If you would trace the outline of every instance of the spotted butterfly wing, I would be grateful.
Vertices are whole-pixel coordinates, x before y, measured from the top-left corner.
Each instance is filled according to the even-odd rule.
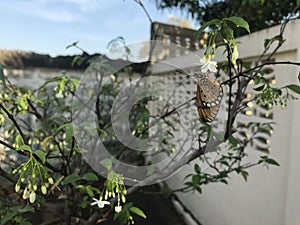
[[[209,122],[213,121],[216,116],[218,112],[223,95],[223,91],[222,87],[220,83],[206,76],[202,76],[197,80],[197,84],[196,103],[198,112],[200,119],[204,122]]]

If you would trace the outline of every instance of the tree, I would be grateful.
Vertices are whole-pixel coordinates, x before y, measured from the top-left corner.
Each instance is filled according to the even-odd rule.
[[[7,196],[0,196],[0,211],[1,225],[12,221],[17,224],[30,224],[23,220],[27,212],[39,211],[42,204],[48,201],[55,200],[61,202],[64,208],[63,223],[74,224],[79,221],[85,225],[109,219],[111,215],[122,224],[133,224],[135,215],[146,219],[146,214],[133,203],[128,201],[128,196],[143,185],[158,182],[166,178],[174,171],[190,162],[195,161],[194,170],[185,178],[186,182],[177,190],[166,189],[169,194],[185,191],[195,191],[202,192],[201,186],[215,182],[228,183],[230,173],[239,173],[247,182],[248,168],[259,165],[279,165],[276,161],[266,155],[253,162],[247,163],[243,161],[247,156],[245,150],[253,140],[257,139],[259,133],[269,133],[273,128],[271,123],[261,123],[253,121],[246,125],[252,128],[252,133],[243,139],[235,135],[241,129],[233,123],[241,110],[249,100],[245,100],[245,91],[251,81],[255,83],[256,96],[250,100],[253,104],[262,105],[270,110],[276,103],[284,108],[288,101],[295,99],[295,94],[300,94],[300,85],[290,84],[276,89],[265,76],[264,68],[268,65],[283,64],[300,66],[300,62],[271,62],[271,58],[284,42],[284,29],[289,19],[285,21],[279,34],[265,41],[265,51],[253,66],[238,57],[238,44],[234,39],[239,28],[249,32],[249,24],[239,16],[220,19],[214,19],[203,25],[195,35],[199,35],[208,26],[211,30],[206,41],[206,50],[200,62],[197,86],[197,96],[183,101],[177,105],[165,104],[155,113],[148,109],[151,104],[160,105],[160,97],[165,92],[173,93],[181,88],[180,84],[171,86],[165,79],[155,78],[145,72],[138,77],[133,75],[131,66],[114,67],[101,59],[95,57],[80,84],[77,79],[71,78],[64,72],[33,90],[13,84],[4,75],[2,65],[0,69],[1,91],[0,113],[1,131],[5,134],[0,140],[0,144],[6,148],[9,153],[17,156],[15,161],[6,160],[4,175],[13,182],[18,198]],[[191,132],[198,138],[191,140],[197,144],[197,149],[192,150],[184,148],[190,137],[178,136],[177,127],[185,127],[176,119],[189,104],[196,101],[200,117],[190,121],[193,125]],[[228,93],[228,109],[224,126],[224,134],[213,132],[212,122],[216,116],[223,92]],[[225,53],[223,62],[213,62],[215,51],[219,48],[223,48]],[[170,156],[169,161],[160,167],[155,164],[158,154]],[[222,72],[226,79],[222,83],[206,76],[209,72],[217,76]],[[212,162],[207,161],[206,154],[211,151],[220,153]],[[206,161],[211,170],[205,172],[197,159]],[[130,46],[120,46],[125,48],[125,53],[130,55]],[[83,63],[77,56],[73,63]],[[155,125],[158,129],[155,134],[151,130]],[[206,94],[211,91],[211,98],[207,98]],[[176,151],[176,144],[180,144],[179,151]],[[179,69],[182,74],[187,72]]]
[[[200,0],[198,1],[192,1],[170,0],[155,0],[157,7],[162,10],[170,8],[178,8],[188,13],[201,24],[202,24],[213,19],[219,19],[227,17],[235,16],[239,16],[245,19],[249,24],[251,31],[255,31],[260,30],[264,28],[279,24],[288,16],[297,16],[299,11],[293,11],[297,5],[297,1],[295,0],[279,1],[281,0],[240,0],[242,1],[229,0],[215,1],[217,0],[205,1]]]

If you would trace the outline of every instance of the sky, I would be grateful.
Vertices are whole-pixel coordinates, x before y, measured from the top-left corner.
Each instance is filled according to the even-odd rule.
[[[143,9],[133,0],[0,0],[0,19],[1,23],[0,42],[0,49],[20,50],[31,51],[44,54],[50,54],[51,56],[81,54],[80,50],[73,48],[66,49],[67,46],[79,40],[78,45],[90,54],[107,52],[107,44],[113,39],[119,36],[123,36],[127,44],[150,39],[150,23]],[[186,15],[178,10],[172,10],[162,11],[157,9],[153,0],[141,0],[150,15],[152,20],[165,23],[170,15],[178,17],[186,18]]]

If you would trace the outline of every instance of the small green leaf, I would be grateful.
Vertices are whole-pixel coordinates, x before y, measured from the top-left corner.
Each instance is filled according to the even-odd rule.
[[[229,40],[235,39],[234,38],[234,30],[232,28],[228,27],[227,27],[223,29],[222,30],[222,34],[224,39]]]
[[[259,84],[261,80],[259,77],[254,77],[253,80],[255,85]]]
[[[35,212],[34,208],[30,206],[25,206],[18,210],[19,213],[31,212]]]
[[[255,88],[253,88],[253,90],[258,91],[262,91],[264,89],[265,85],[264,84]]]
[[[82,179],[89,181],[98,181],[98,177],[93,173],[85,173],[82,177]]]
[[[201,187],[197,186],[193,188],[201,194],[202,192],[202,191]]]
[[[249,173],[247,171],[243,170],[240,171],[240,172],[246,182],[247,182],[247,180]]]
[[[24,145],[24,141],[21,135],[19,134],[18,133],[15,139],[15,144],[20,145],[18,146],[23,145]]]
[[[221,21],[217,19],[213,19],[213,20],[207,22],[196,31],[195,35],[195,39],[199,39],[198,38],[201,33],[202,32],[208,27],[214,24],[216,24],[220,22]]]
[[[23,151],[21,150],[26,151],[32,152],[31,151],[31,147],[27,145],[22,145],[15,150],[17,151]]]
[[[54,132],[55,135],[63,129],[68,127],[73,125],[69,123],[66,124],[64,124],[57,128]]]
[[[79,175],[75,174],[72,174],[64,178],[63,182],[62,180],[62,185],[65,185],[76,181],[81,179]]]
[[[280,164],[276,161],[275,160],[270,158],[266,158],[265,161],[266,163],[277,166],[280,166]]]
[[[105,160],[101,160],[100,163],[101,165],[109,170],[112,168],[112,161],[109,159],[103,159]]]
[[[86,192],[92,199],[94,197],[94,193],[91,187],[89,186],[87,186],[86,188]]]
[[[33,152],[35,153],[34,154],[38,156],[38,157],[42,162],[44,165],[46,160],[45,156],[45,152],[42,150],[37,150]]]
[[[287,85],[286,88],[287,88],[298,94],[300,94],[300,86],[295,84],[289,84],[291,85]]]
[[[78,89],[79,83],[78,79],[72,78],[71,80],[76,89]]]
[[[266,49],[270,46],[271,42],[271,39],[265,39],[264,44],[264,48]]]
[[[130,211],[141,217],[145,219],[147,218],[143,211],[140,209],[136,207],[132,207],[131,206]]]
[[[200,175],[196,174],[198,175],[193,175],[192,178],[193,186],[197,186],[200,182]]]
[[[234,137],[231,135],[228,139],[229,143],[234,147],[236,147],[238,143],[238,140]]]
[[[225,19],[230,21],[236,25],[238,27],[239,27],[243,28],[248,31],[249,34],[250,32],[249,24],[248,24],[243,18],[235,16],[229,18],[225,18]]]
[[[66,130],[66,139],[64,139],[68,142],[70,142],[72,138],[74,135],[74,130],[72,125],[70,126],[68,126]]]
[[[78,46],[76,45],[80,42],[79,41],[75,41],[77,42],[74,42],[66,47],[66,49],[70,48],[71,47]]]
[[[198,164],[195,164],[194,167],[194,171],[198,174],[200,174],[200,168]]]

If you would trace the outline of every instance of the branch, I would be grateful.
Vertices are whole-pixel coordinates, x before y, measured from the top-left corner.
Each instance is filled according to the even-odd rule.
[[[24,143],[27,144],[27,141],[24,134],[19,125],[12,114],[1,104],[0,103],[0,108],[6,113],[8,117],[12,122],[18,131],[21,136]]]

